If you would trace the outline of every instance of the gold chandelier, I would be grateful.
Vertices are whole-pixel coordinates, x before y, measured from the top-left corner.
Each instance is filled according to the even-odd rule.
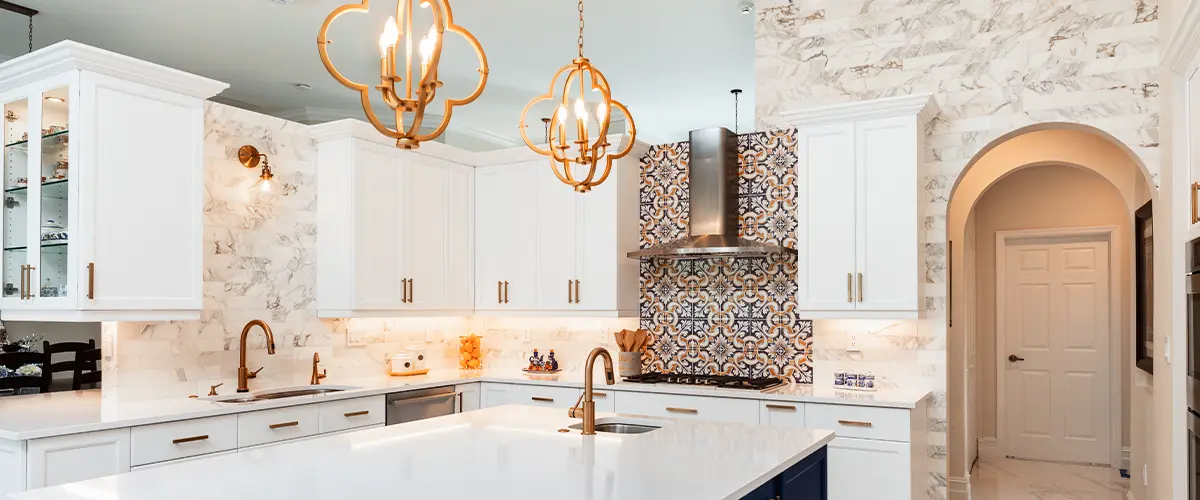
[[[421,0],[421,7],[432,8],[433,24],[417,45],[420,58],[418,79],[414,80],[413,38],[417,35],[413,30],[413,0],[398,0],[395,16],[389,18],[379,39],[381,84],[374,86],[382,95],[384,101],[395,113],[396,129],[390,129],[379,121],[370,104],[370,86],[349,80],[337,70],[329,58],[327,32],[331,24],[341,15],[348,12],[368,12],[370,0],[361,0],[360,4],[342,5],[329,14],[320,29],[317,40],[320,57],[328,72],[343,85],[359,92],[362,105],[368,119],[380,133],[397,140],[397,147],[405,149],[417,149],[420,143],[434,139],[441,135],[448,126],[454,107],[470,103],[477,99],[485,87],[489,71],[486,57],[480,44],[473,35],[453,22],[453,16],[448,0]],[[441,121],[434,131],[425,134],[419,133],[425,117],[426,106],[433,101],[438,89],[444,84],[437,78],[444,35],[447,31],[461,35],[475,51],[480,63],[478,85],[466,99],[446,99]],[[405,42],[405,71],[402,77],[396,71],[396,51],[402,36]],[[404,126],[408,113],[413,115],[410,126]],[[397,91],[397,84],[402,84],[403,96]]]
[[[569,64],[558,70],[551,82],[548,92],[530,101],[523,111],[520,126],[522,136],[528,147],[539,154],[549,157],[552,168],[559,180],[581,193],[589,191],[606,180],[611,170],[613,160],[622,158],[632,150],[636,129],[632,116],[624,105],[612,98],[608,82],[602,73],[583,55],[584,31],[583,2],[578,0],[579,20],[578,56]],[[540,148],[531,141],[527,133],[526,118],[531,108],[539,102],[555,99],[555,91],[560,78],[565,74],[566,78],[561,87],[562,93],[553,115],[553,122],[548,124],[545,136],[547,149]],[[620,111],[626,118],[630,137],[623,149],[610,153],[607,139],[613,108]],[[594,116],[589,113],[584,87],[589,87],[597,101]],[[574,131],[567,124],[569,110],[573,110],[575,117]],[[578,91],[573,106],[569,102],[573,93],[572,83],[578,83]],[[594,123],[598,132],[592,137],[588,127]],[[580,175],[586,167],[586,175]]]

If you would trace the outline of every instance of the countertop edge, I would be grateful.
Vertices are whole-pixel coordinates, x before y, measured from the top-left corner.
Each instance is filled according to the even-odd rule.
[[[128,428],[242,413],[406,392],[424,389],[479,383],[495,383],[583,388],[583,382],[568,380],[541,380],[518,376],[479,375],[474,377],[446,380],[421,381],[399,387],[381,387],[357,389],[311,396],[304,396],[247,404],[219,403],[209,402],[213,407],[165,415],[159,415],[43,429],[21,432],[0,429],[0,439],[11,441],[22,441],[124,428]],[[931,391],[915,392],[923,395],[914,401],[877,401],[844,399],[835,397],[776,394],[730,389],[726,392],[714,392],[710,389],[660,384],[619,383],[611,386],[605,385],[596,386],[602,390],[667,394],[717,398],[782,401],[801,403],[830,404],[912,410],[931,396]],[[353,385],[357,379],[346,379],[344,385]]]

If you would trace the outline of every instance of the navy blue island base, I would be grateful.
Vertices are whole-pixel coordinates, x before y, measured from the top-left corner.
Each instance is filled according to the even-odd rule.
[[[798,463],[742,498],[742,500],[827,500],[828,494],[828,475],[826,455],[826,447],[822,447]]]

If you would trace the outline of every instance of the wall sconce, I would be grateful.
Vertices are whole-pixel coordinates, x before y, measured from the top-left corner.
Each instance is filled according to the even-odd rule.
[[[253,185],[251,189],[258,188],[261,193],[270,193],[273,189],[273,174],[266,154],[260,153],[254,146],[246,145],[238,149],[238,160],[245,168],[255,168],[259,167],[261,162],[261,172],[259,180]]]

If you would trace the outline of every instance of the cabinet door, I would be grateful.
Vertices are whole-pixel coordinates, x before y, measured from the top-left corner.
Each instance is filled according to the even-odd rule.
[[[0,295],[0,309],[8,310],[29,308],[32,304],[23,298],[30,289],[24,274],[26,266],[32,264],[28,247],[36,230],[36,224],[30,224],[34,217],[30,212],[31,198],[29,194],[28,181],[34,171],[31,161],[29,136],[38,134],[39,122],[31,112],[30,99],[23,97],[3,103],[5,120],[0,120],[0,124],[3,128],[3,184],[4,188],[3,261],[0,271],[2,291]]]
[[[405,162],[386,147],[364,141],[355,141],[354,166],[355,254],[355,308],[365,310],[392,310],[404,308],[404,250],[406,246],[405,216],[407,187]]]
[[[910,486],[911,465],[909,461],[909,443],[868,440],[838,437],[828,445],[828,476],[829,500],[874,500],[882,498],[901,498],[913,489]],[[868,470],[871,480],[863,481],[864,475]]]
[[[48,487],[129,472],[131,464],[130,428],[112,430],[32,440],[28,442],[27,487],[31,489]]]
[[[510,388],[511,386],[505,384],[485,383],[481,385],[480,407],[484,408],[489,408],[513,403]]]
[[[82,72],[78,110],[73,108],[71,144],[70,184],[79,184],[79,207],[69,210],[68,224],[72,252],[78,252],[67,278],[81,309],[104,310],[200,310],[202,300],[203,250],[203,150],[198,138],[204,135],[204,107],[198,100],[89,72]],[[94,280],[88,281],[87,264],[94,264]],[[153,117],[152,125],[133,117]]]
[[[784,427],[805,427],[805,404],[791,402],[761,401],[760,404],[759,423],[762,425]]]
[[[617,263],[629,260],[621,251],[619,243],[620,232],[618,206],[619,174],[614,172],[607,182],[580,196],[576,206],[577,216],[577,277],[579,284],[575,305],[576,309],[596,311],[614,311],[619,309],[617,288],[619,272]]]
[[[916,228],[922,227],[922,221],[918,220],[916,162],[920,152],[915,150],[917,131],[911,118],[902,117],[863,122],[856,125],[857,172],[856,221],[857,234],[856,261],[861,284],[857,299],[857,310],[890,311],[914,311],[923,309],[923,304],[918,304],[918,289],[924,281],[918,274],[919,253]]]
[[[530,163],[479,168],[476,175],[476,260],[477,264],[476,277],[477,309],[486,310],[534,309],[536,305],[537,249],[537,193],[535,164]]]
[[[814,452],[799,463],[791,467],[779,476],[779,495],[778,500],[826,500],[830,498],[829,491],[830,478],[828,472],[827,450],[823,448]],[[889,497],[874,497],[877,498],[893,498],[894,494]]]
[[[25,491],[26,471],[26,441],[16,441],[0,439],[0,495],[6,498],[11,494]]]
[[[448,162],[415,154],[406,155],[409,160],[407,195],[407,279],[411,280],[407,308],[422,310],[443,310],[449,308],[449,274],[451,249],[449,248],[451,199],[450,192],[450,174]]]
[[[797,300],[800,311],[849,311],[855,309],[853,286],[856,269],[855,212],[856,206],[854,146],[854,124],[843,124],[799,129],[797,151],[799,161],[797,167],[798,182],[797,279],[798,283]]]
[[[578,278],[576,267],[577,255],[577,231],[586,229],[578,227],[576,208],[581,196],[551,173],[546,171],[536,177],[537,189],[537,305],[538,310],[566,310],[574,307],[574,280]]]
[[[481,388],[480,384],[468,384],[466,385],[460,385],[455,387],[456,392],[460,393],[459,400],[459,413],[477,410],[481,408]]]

